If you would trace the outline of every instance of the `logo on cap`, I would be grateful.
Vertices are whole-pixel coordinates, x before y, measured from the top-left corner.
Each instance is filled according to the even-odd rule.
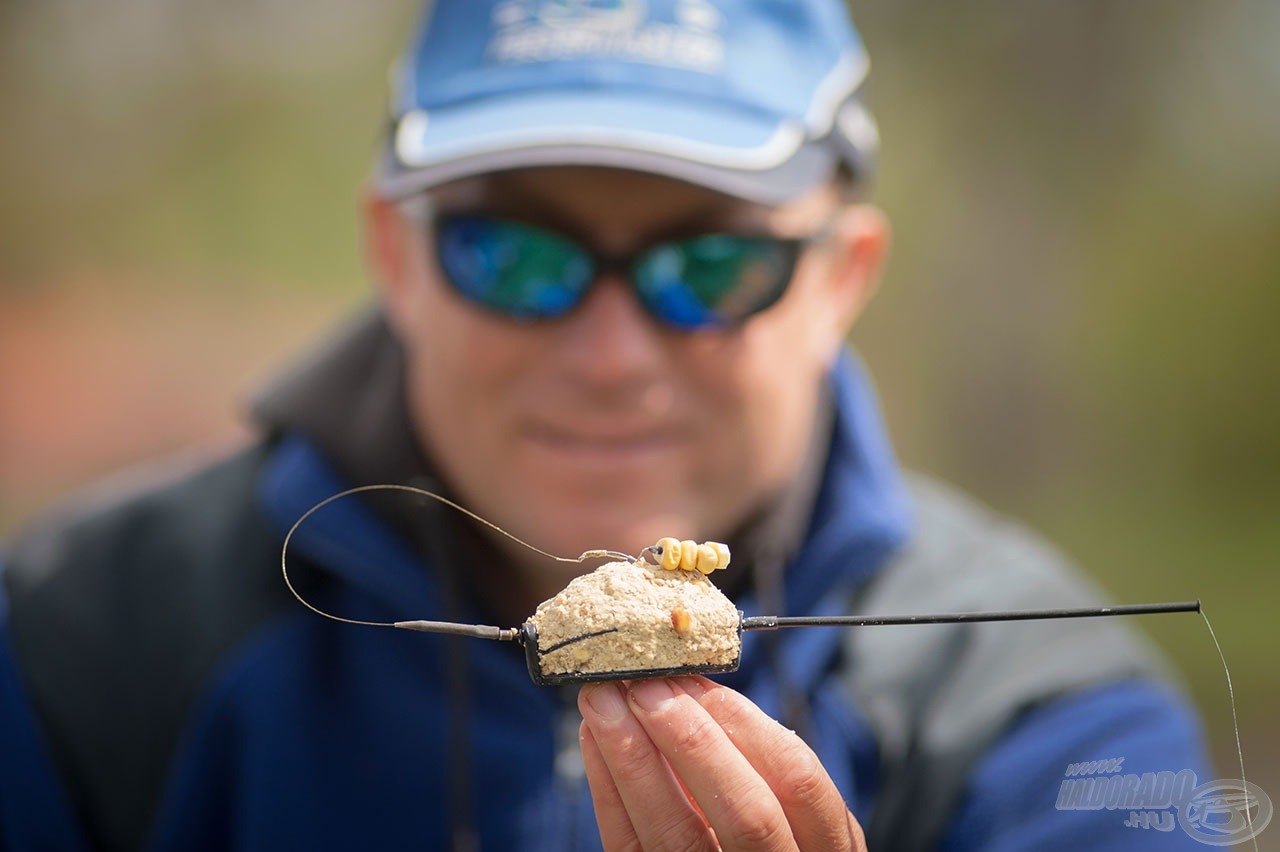
[[[496,63],[525,63],[580,59],[614,59],[712,73],[720,71],[724,61],[724,43],[719,33],[724,18],[709,0],[676,0],[672,21],[651,20],[646,0],[505,0],[494,8],[491,18],[494,30],[484,55]]]

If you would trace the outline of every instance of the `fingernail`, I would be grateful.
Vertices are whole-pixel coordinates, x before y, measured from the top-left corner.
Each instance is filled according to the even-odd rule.
[[[680,677],[676,682],[677,686],[687,694],[696,699],[701,698],[708,690],[707,685],[709,682],[699,677],[693,676]]]
[[[602,721],[615,722],[621,719],[629,712],[622,694],[623,688],[618,684],[611,682],[602,682],[583,686],[583,696],[585,701],[591,709]]]
[[[653,713],[659,712],[667,708],[675,700],[675,693],[671,683],[665,678],[636,681],[632,684],[630,690],[630,696],[634,703],[646,712]]]

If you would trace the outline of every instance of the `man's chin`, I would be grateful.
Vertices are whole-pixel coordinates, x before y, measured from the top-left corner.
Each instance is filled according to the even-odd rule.
[[[628,437],[606,438],[587,438],[544,429],[531,431],[522,444],[517,464],[538,481],[570,493],[621,496],[624,489],[660,487],[664,483],[671,481],[672,473],[681,469],[691,458],[693,448],[687,436],[676,431],[659,431]]]
[[[688,538],[696,535],[695,526],[688,517],[669,511],[637,506],[633,512],[618,506],[576,505],[564,508],[564,514],[558,514],[553,530],[549,522],[543,540],[548,542],[555,541],[558,548],[557,555],[574,557],[588,550],[606,549],[636,556],[644,549],[666,536]],[[573,518],[573,522],[565,524],[563,518]]]

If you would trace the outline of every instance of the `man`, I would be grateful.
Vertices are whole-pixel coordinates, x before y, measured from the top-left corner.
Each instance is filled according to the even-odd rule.
[[[552,554],[607,548],[635,553],[662,537],[728,540],[735,556],[723,584],[749,615],[1076,605],[1095,596],[1040,543],[936,484],[900,475],[881,430],[867,378],[842,341],[875,287],[889,241],[884,215],[863,202],[876,136],[860,99],[866,56],[836,0],[619,2],[437,0],[399,68],[388,143],[365,205],[367,247],[379,305],[268,391],[254,408],[262,441],[203,470],[72,512],[15,542],[4,575],[8,604],[0,669],[0,847],[14,849],[441,848],[464,849],[862,849],[934,849],[1125,849],[1188,838],[1124,830],[1116,813],[1055,809],[1067,764],[1118,757],[1130,773],[1202,767],[1195,718],[1120,625],[1070,623],[799,631],[746,638],[740,670],[719,680],[676,678],[557,691],[532,684],[516,647],[332,623],[297,605],[278,576],[283,535],[307,509],[347,487],[392,481],[431,488]],[[309,602],[346,618],[379,622],[416,618],[517,625],[582,568],[548,561],[438,505],[383,493],[333,502],[298,528],[289,552],[290,575]]]

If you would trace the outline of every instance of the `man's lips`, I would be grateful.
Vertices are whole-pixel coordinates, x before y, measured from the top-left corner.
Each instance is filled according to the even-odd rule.
[[[619,463],[674,450],[688,439],[680,430],[670,427],[638,428],[586,428],[540,423],[531,426],[524,432],[532,445],[556,454],[585,461],[597,461]]]

